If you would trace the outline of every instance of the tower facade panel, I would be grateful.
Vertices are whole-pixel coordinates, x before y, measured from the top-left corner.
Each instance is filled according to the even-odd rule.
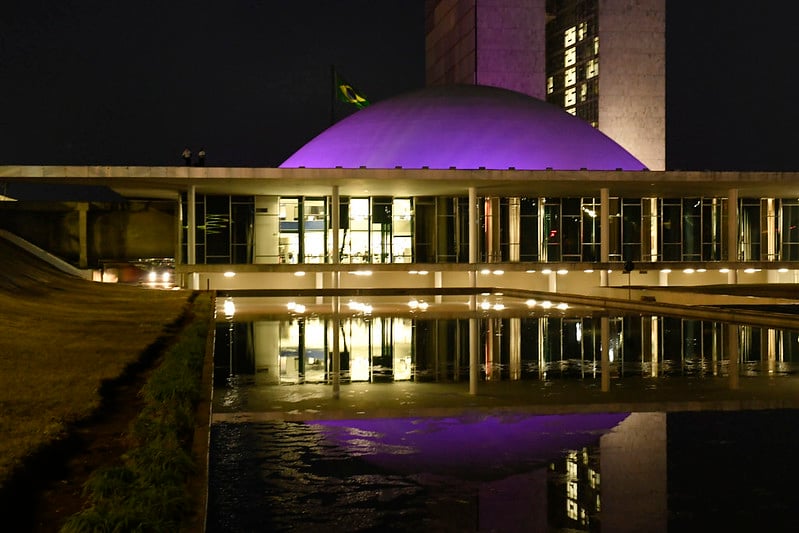
[[[589,122],[623,146],[652,170],[665,170],[665,0],[429,0],[427,5],[426,52],[427,86],[464,83],[494,86],[513,90],[546,100]]]

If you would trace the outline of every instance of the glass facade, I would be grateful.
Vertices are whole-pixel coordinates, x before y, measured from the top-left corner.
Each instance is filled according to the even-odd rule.
[[[602,217],[599,197],[478,197],[476,209],[478,219],[477,262],[594,263],[601,261],[601,241],[603,218],[608,226],[608,260],[643,262],[708,262],[729,260],[752,261],[799,261],[799,201],[790,199],[746,198],[737,199],[738,233],[735,253],[727,257],[728,205],[727,198],[697,197],[676,198],[609,198],[607,217]],[[196,259],[198,264],[284,263],[289,264],[331,263],[333,238],[330,197],[262,197],[197,195],[196,200]],[[339,212],[339,262],[347,264],[419,263],[469,263],[469,236],[468,197],[395,197],[341,197]],[[186,257],[187,227],[183,227],[183,257]]]
[[[546,26],[546,64],[547,82],[546,97],[547,101],[563,108],[568,112],[581,118],[596,128],[598,124],[599,74],[599,53],[598,4],[597,0],[548,0],[546,4],[549,21]]]

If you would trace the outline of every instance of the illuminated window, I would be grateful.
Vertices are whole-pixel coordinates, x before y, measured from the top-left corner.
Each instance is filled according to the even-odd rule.
[[[572,115],[576,115],[576,108],[573,107],[565,109],[565,110]]]
[[[567,500],[567,517],[572,520],[577,520],[579,513],[578,514],[579,508],[577,502],[571,500]]]
[[[576,63],[576,48],[573,47],[566,50],[564,54],[564,66],[568,67]]]
[[[593,58],[586,62],[586,78],[593,78],[599,74],[599,58]]]
[[[567,29],[564,33],[564,47],[568,47],[574,45],[576,41],[576,27],[572,27]]]
[[[587,98],[587,84],[584,83],[580,85],[580,102],[584,102]]]
[[[367,231],[369,228],[369,216],[370,210],[369,199],[365,198],[355,198],[350,200],[349,209],[349,226],[351,230],[358,231]]]
[[[587,32],[587,25],[585,22],[581,22],[578,26],[577,35],[578,40],[582,41],[585,37]]]
[[[570,87],[576,83],[576,67],[571,67],[565,71],[565,86]]]
[[[554,80],[552,76],[547,77],[547,94],[551,94],[553,92],[554,86]]]
[[[576,500],[578,497],[578,485],[576,481],[572,480],[567,483],[567,497]]]
[[[572,88],[566,90],[564,97],[564,107],[570,107],[576,105],[576,90],[573,86]]]
[[[572,460],[568,460],[567,463],[567,476],[571,479],[577,479],[577,463]]]
[[[594,55],[598,55],[599,53],[599,38],[600,37],[596,36],[594,38],[593,44],[594,42]]]
[[[600,477],[599,473],[592,469],[589,469],[589,481],[591,488],[595,489],[599,487],[600,481]]]

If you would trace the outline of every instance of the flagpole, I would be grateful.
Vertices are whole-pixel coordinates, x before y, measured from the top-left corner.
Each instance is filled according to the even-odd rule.
[[[335,112],[334,114],[335,106],[335,100],[337,87],[336,86],[335,65],[331,64],[330,67],[331,84],[330,97],[330,125],[332,126],[335,122]]]

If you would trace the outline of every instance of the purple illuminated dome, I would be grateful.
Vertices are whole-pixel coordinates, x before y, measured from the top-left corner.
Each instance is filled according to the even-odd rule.
[[[549,168],[560,170],[644,170],[645,166],[611,139],[585,122],[550,104],[523,94],[503,89],[483,86],[460,85],[428,88],[379,102],[353,114],[319,134],[284,162],[281,168],[359,168],[416,168],[447,169],[454,167],[461,169],[509,169],[541,170]]]

